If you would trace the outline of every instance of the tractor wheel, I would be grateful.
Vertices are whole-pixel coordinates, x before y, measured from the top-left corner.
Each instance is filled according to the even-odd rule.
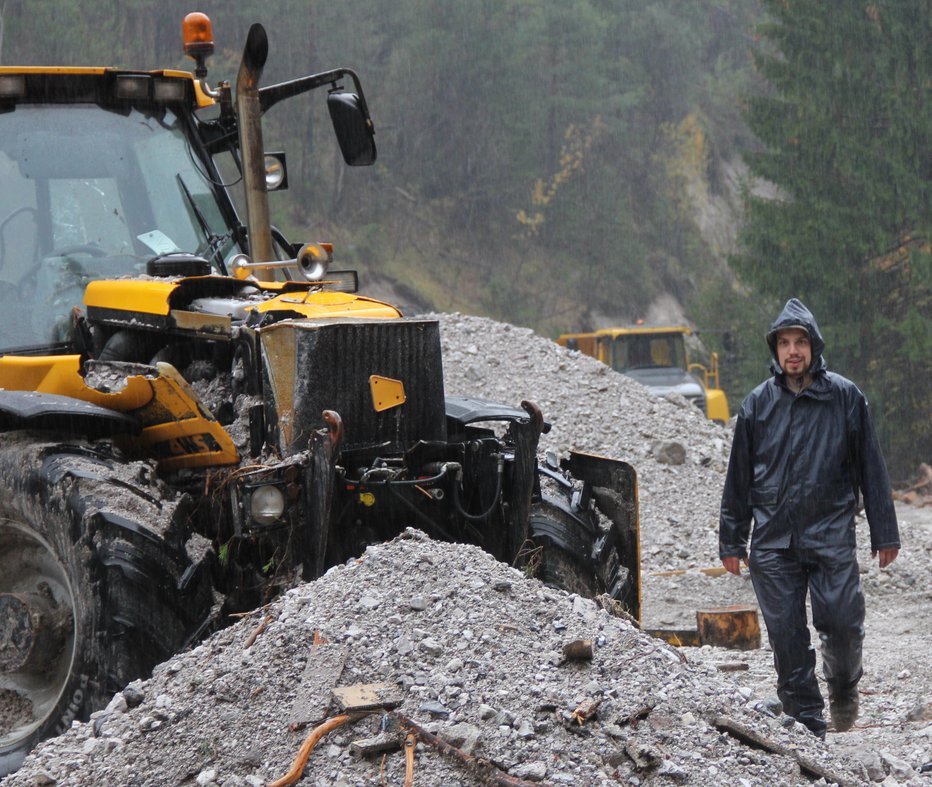
[[[542,500],[532,504],[529,519],[529,534],[534,546],[528,562],[535,576],[546,584],[584,597],[593,598],[597,591],[597,579],[591,558],[594,541],[590,532],[580,521],[559,505],[556,500],[545,495]]]
[[[0,448],[0,775],[14,772],[37,742],[67,730],[73,720],[85,720],[132,680],[148,676],[154,666],[199,637],[209,626],[214,599],[207,562],[212,554],[201,537],[185,537],[172,518],[174,505],[161,499],[155,483],[144,480],[151,469],[139,463],[126,464],[85,444],[65,445],[41,441],[24,433],[7,433]]]

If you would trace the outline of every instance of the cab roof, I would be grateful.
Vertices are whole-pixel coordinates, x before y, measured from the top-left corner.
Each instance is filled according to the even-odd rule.
[[[165,69],[145,71],[99,67],[29,66],[0,66],[0,105],[8,103],[96,103],[107,105],[123,102],[146,102],[168,104],[188,104],[195,108],[213,104],[214,100],[203,91],[199,82],[192,73],[180,70]]]

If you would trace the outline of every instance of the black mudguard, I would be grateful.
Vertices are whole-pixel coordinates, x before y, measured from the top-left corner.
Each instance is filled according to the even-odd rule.
[[[140,430],[139,422],[131,416],[72,397],[49,393],[22,391],[0,390],[0,430],[29,429],[51,430],[58,432],[85,436],[92,440],[121,434],[138,434]]]
[[[524,422],[528,417],[528,412],[524,409],[472,397],[446,396],[445,401],[446,418],[461,425],[466,425],[474,423],[495,421],[506,422]],[[548,433],[551,427],[548,422],[543,421],[541,427],[541,433]]]

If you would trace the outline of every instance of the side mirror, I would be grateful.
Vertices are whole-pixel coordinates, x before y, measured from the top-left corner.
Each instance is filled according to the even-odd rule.
[[[284,152],[266,152],[264,156],[264,162],[266,189],[269,192],[284,190],[288,188],[288,182],[286,160],[286,156]]]
[[[376,159],[376,151],[373,126],[357,94],[343,92],[328,93],[327,104],[337,139],[345,162],[350,166],[365,166],[373,164]]]

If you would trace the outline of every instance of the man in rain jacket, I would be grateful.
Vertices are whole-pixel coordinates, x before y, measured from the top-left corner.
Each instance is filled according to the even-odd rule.
[[[825,345],[813,315],[798,299],[790,299],[766,336],[773,359],[773,377],[755,388],[743,402],[737,420],[721,506],[719,538],[721,561],[728,571],[739,576],[742,559],[748,567],[773,651],[778,695],[786,712],[821,738],[825,737],[824,703],[815,674],[816,655],[810,641],[806,609],[807,589],[810,597],[814,625],[820,635],[833,727],[839,731],[850,729],[857,716],[865,608],[856,556],[855,517],[861,492],[870,530],[872,555],[878,555],[881,569],[896,559],[900,543],[890,484],[866,399],[853,382],[827,370],[822,354]]]

